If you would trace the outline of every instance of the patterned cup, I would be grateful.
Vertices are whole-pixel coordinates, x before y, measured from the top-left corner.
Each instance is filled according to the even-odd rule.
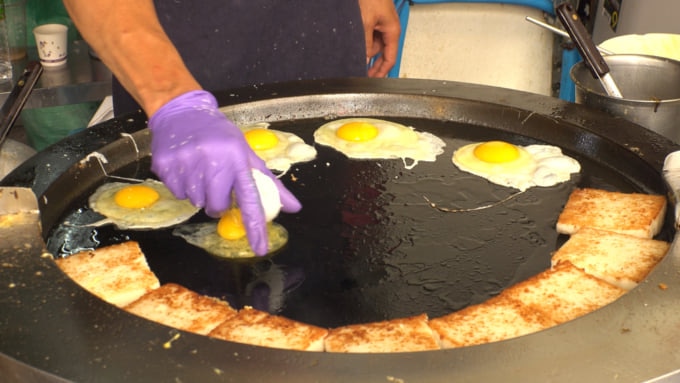
[[[37,51],[42,65],[46,67],[52,67],[64,65],[67,61],[67,35],[68,27],[61,24],[44,24],[34,28],[33,31],[35,38]]]

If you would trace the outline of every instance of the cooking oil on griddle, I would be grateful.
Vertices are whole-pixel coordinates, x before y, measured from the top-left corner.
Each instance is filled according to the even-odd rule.
[[[434,162],[421,162],[411,170],[405,169],[402,160],[349,160],[331,148],[317,146],[318,156],[314,161],[294,165],[281,179],[303,204],[303,210],[296,214],[282,214],[275,220],[289,231],[289,243],[274,256],[241,262],[218,259],[172,235],[170,229],[143,231],[122,231],[109,226],[95,230],[69,227],[64,222],[79,223],[91,218],[83,200],[77,201],[50,235],[49,250],[56,253],[132,240],[139,242],[151,268],[162,283],[175,282],[200,293],[228,300],[235,308],[247,305],[314,325],[329,327],[416,315],[424,312],[433,318],[485,300],[509,286],[544,270],[550,265],[550,256],[562,240],[555,230],[554,224],[571,190],[578,185],[606,182],[609,170],[579,159],[585,171],[568,182],[549,188],[532,188],[490,208],[456,213],[437,210],[427,201],[448,209],[468,209],[497,202],[513,195],[517,190],[492,184],[481,178],[460,172],[450,161],[454,149],[474,141],[502,139],[523,145],[537,143],[525,137],[458,123],[411,119],[397,121],[434,134],[447,141],[446,151]],[[313,142],[312,134],[325,120],[275,122],[271,128],[293,131],[307,142]],[[134,164],[123,171],[127,177],[142,178],[154,177],[149,170]],[[199,212],[190,222],[208,221],[209,217]],[[631,185],[604,185],[622,190],[630,189]]]

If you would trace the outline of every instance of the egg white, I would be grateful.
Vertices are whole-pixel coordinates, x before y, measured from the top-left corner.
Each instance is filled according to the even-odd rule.
[[[453,153],[452,162],[461,170],[482,177],[493,183],[508,187],[512,187],[523,191],[535,186],[548,187],[569,180],[572,173],[579,173],[581,168],[577,160],[563,154],[559,147],[548,145],[531,145],[524,147],[515,145],[519,150],[519,156],[516,160],[503,163],[488,163],[477,158],[473,153],[474,149],[482,143],[472,143],[458,149]]]
[[[568,181],[573,173],[578,173],[581,169],[579,162],[574,158],[564,155],[559,147],[547,145],[530,145],[525,147],[525,150],[531,154],[537,162],[537,167],[534,173],[533,180],[536,186],[547,187]]]
[[[265,216],[266,221],[270,222],[279,215],[282,205],[280,199],[280,195],[277,187],[273,180],[258,170],[252,168],[252,172],[259,195]]]
[[[147,179],[140,183],[153,189],[159,194],[159,198],[153,205],[143,208],[136,209],[119,206],[115,201],[114,197],[116,192],[132,184],[119,182],[104,183],[88,199],[89,207],[96,212],[107,218],[97,224],[113,224],[122,229],[157,229],[172,226],[184,222],[193,216],[199,209],[191,204],[190,200],[178,200],[163,183],[151,179]]]
[[[385,120],[369,118],[346,118],[328,122],[317,129],[314,134],[315,143],[331,147],[350,158],[359,159],[389,159],[400,158],[404,161],[406,168],[412,168],[420,161],[426,161],[431,162],[435,161],[437,156],[443,153],[446,143],[442,140],[429,132],[418,132],[411,127]],[[352,122],[364,122],[374,125],[378,130],[378,134],[374,139],[363,141],[348,141],[338,137],[335,132],[343,125]],[[406,166],[406,158],[414,162]]]
[[[256,129],[267,129],[277,137],[278,143],[272,148],[261,150],[254,150],[258,157],[265,161],[267,168],[284,173],[288,171],[292,164],[297,163],[310,161],[316,158],[317,153],[314,147],[305,143],[303,139],[293,133],[281,131],[273,129],[269,129],[269,124],[264,122],[240,127],[243,133]]]

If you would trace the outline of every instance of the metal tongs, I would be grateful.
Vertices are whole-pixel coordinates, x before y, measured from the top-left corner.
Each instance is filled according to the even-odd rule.
[[[594,77],[598,79],[609,96],[619,98],[623,98],[622,94],[611,76],[609,67],[593,42],[584,26],[581,22],[578,15],[569,3],[563,3],[556,7],[557,15],[574,43]]]
[[[0,120],[0,149],[9,132],[12,128],[25,104],[28,99],[31,92],[43,71],[42,65],[38,61],[33,61],[28,63],[23,73],[19,78],[2,106],[0,110],[1,119]]]

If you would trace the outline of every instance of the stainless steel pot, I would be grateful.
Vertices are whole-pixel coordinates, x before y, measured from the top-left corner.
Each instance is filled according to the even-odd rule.
[[[658,133],[676,142],[680,142],[680,61],[660,57],[640,55],[613,55],[605,57],[613,78],[623,94],[623,99],[608,96],[598,80],[592,76],[584,62],[580,62],[572,67],[570,74],[575,84],[575,99],[576,103],[587,105],[633,122]]]

